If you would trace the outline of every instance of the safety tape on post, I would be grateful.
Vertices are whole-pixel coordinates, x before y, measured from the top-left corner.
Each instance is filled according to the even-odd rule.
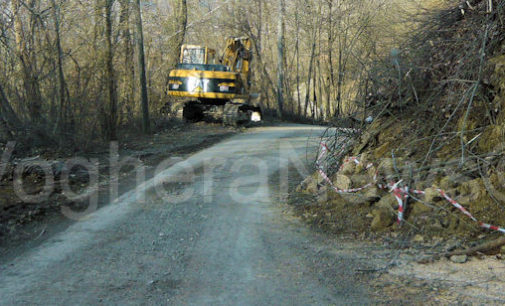
[[[373,183],[369,183],[359,188],[347,189],[340,189],[333,184],[333,183],[326,174],[321,168],[318,168],[318,170],[320,174],[323,178],[330,186],[335,192],[343,194],[344,193],[355,193],[363,190],[373,185]]]
[[[404,209],[403,206],[403,195],[400,189],[398,188],[397,188],[393,190],[393,194],[397,201],[399,206],[398,209],[398,216],[397,221],[399,225],[403,220]]]
[[[420,195],[424,195],[427,193],[422,190],[409,190],[409,187],[400,187],[401,181],[394,183],[392,182],[386,185],[378,183],[378,168],[373,177],[373,182],[369,183],[362,187],[351,189],[340,189],[336,187],[324,171],[320,162],[329,151],[327,146],[323,141],[321,144],[321,151],[317,159],[316,163],[318,171],[326,182],[338,193],[355,193],[363,190],[375,184],[380,189],[388,189],[394,196],[398,203],[398,216],[397,221],[400,225],[403,220],[406,208],[405,205],[407,199],[410,193]],[[482,228],[500,232],[505,234],[505,228],[493,225],[480,221],[476,218],[464,207],[459,203],[450,197],[448,195],[443,189],[437,189],[441,196],[470,219],[475,222]],[[340,168],[341,170],[345,163],[353,161],[358,165],[361,163],[357,157],[350,157],[345,159]],[[364,170],[367,170],[374,166],[372,163],[368,163]]]
[[[436,189],[444,199],[473,221],[477,223],[480,227],[491,230],[500,232],[505,234],[505,228],[493,225],[480,221],[476,218],[462,205],[450,197],[448,195],[444,190],[440,189]],[[411,193],[416,194],[425,195],[426,193],[421,190],[410,190]],[[406,188],[401,190],[404,194],[408,196],[409,191],[407,186]]]
[[[478,220],[469,212],[460,204],[448,196],[443,190],[439,189],[438,188],[439,193],[450,203],[455,207],[461,211],[462,213],[466,215],[471,219],[476,222],[478,222]]]
[[[330,186],[334,191],[340,194],[356,193],[365,189],[369,187],[373,186],[373,182],[367,184],[363,186],[358,188],[348,189],[340,189],[336,186],[333,183],[326,173],[325,173],[321,164],[321,161],[324,157],[329,151],[328,147],[327,146],[323,141],[321,144],[321,150],[318,157],[316,161],[316,164],[318,171],[322,177]],[[357,165],[361,163],[359,161],[356,157],[351,159],[347,160],[343,163],[341,167],[347,162],[354,161]]]
[[[467,210],[460,204],[456,201],[448,196],[443,190],[439,189],[436,190],[450,203],[468,217],[475,222],[481,227],[487,229],[495,231],[498,231],[505,234],[505,228],[485,223],[477,219]]]

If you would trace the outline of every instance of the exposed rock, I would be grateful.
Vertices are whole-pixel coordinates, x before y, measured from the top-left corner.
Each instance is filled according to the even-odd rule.
[[[356,166],[355,162],[351,161],[348,161],[343,164],[342,168],[339,172],[340,174],[347,175],[351,175],[354,173]]]
[[[297,192],[309,193],[310,194],[315,194],[318,192],[319,188],[319,184],[322,183],[323,179],[322,178],[318,172],[315,172],[315,173],[308,177],[304,179],[296,189]]]
[[[411,205],[412,209],[410,212],[410,215],[413,216],[423,215],[424,214],[432,211],[433,209],[423,203],[419,202],[415,201],[417,202],[409,202],[409,205]]]
[[[496,171],[498,172],[492,174],[489,179],[490,186],[491,190],[496,190],[502,192],[503,192],[505,185],[505,173],[500,171]],[[504,167],[505,169],[505,164],[504,165],[500,165],[497,167]],[[500,162],[505,162],[505,160],[500,160]]]
[[[383,208],[377,208],[372,211],[373,221],[372,219],[371,225],[371,229],[374,231],[379,231],[384,229],[388,227],[393,224],[394,220],[394,215],[390,210]]]
[[[366,173],[362,173],[360,174],[356,174],[351,177],[352,183],[353,186],[358,187],[362,187],[372,182],[372,180]]]
[[[460,191],[461,195],[470,195],[470,200],[475,200],[479,198],[484,195],[486,191],[485,187],[481,178],[479,178],[466,182],[462,183],[459,189],[458,187],[459,192]]]
[[[382,118],[378,118],[372,122],[369,128],[364,131],[360,138],[361,138],[359,144],[355,146],[355,149],[353,150],[353,154],[357,155],[362,153],[366,147],[370,147],[376,145],[377,141],[377,137],[384,128],[389,126],[395,122],[394,120],[389,120],[389,122],[383,122],[386,121]],[[378,156],[381,157],[383,156]]]
[[[337,188],[342,189],[350,189],[352,185],[352,181],[351,180],[348,176],[341,174],[335,174],[337,175],[333,176],[333,183]]]
[[[460,225],[461,215],[459,214],[448,214],[444,212],[442,212],[440,218],[439,216],[440,225],[445,229],[447,229],[444,231],[450,233],[448,232],[452,231],[457,230]],[[447,231],[448,230],[449,230],[451,231]]]
[[[329,198],[328,186],[323,186],[319,188],[317,195],[317,201],[319,204],[323,204],[327,202],[328,202]]]
[[[458,202],[466,208],[470,208],[471,207],[474,200],[472,200],[472,195],[468,195],[464,196],[459,196],[458,198]]]
[[[394,164],[392,158],[385,158],[383,159],[382,159],[378,167],[379,171],[384,174],[387,175],[391,175],[395,173],[394,166]]]
[[[430,203],[434,203],[439,201],[442,200],[442,197],[439,191],[434,188],[428,188],[424,190],[425,194],[424,196],[425,202]]]
[[[355,175],[359,175],[365,173],[364,170],[365,170],[365,165],[361,161],[360,159],[360,164],[358,164],[355,166],[354,173]]]
[[[466,255],[454,255],[450,257],[450,260],[455,263],[460,263],[460,264],[464,263],[468,260],[468,256]]]
[[[444,176],[440,181],[440,185],[441,189],[446,190],[446,191],[455,187],[456,187],[457,183],[457,178],[453,176]]]
[[[368,168],[367,172],[371,180],[372,180],[375,175],[377,171],[377,169],[376,165],[374,165],[369,168]]]
[[[383,144],[379,145],[378,146],[374,151],[374,154],[376,158],[382,158],[385,156],[390,156],[390,153],[393,146],[391,139],[388,141],[380,141],[378,142]]]
[[[435,246],[443,242],[445,240],[441,237],[439,236],[436,236],[432,237],[432,246]]]
[[[383,197],[374,205],[375,209],[372,210],[372,214],[373,218],[371,225],[371,229],[375,231],[379,231],[384,229],[392,225],[395,219],[395,213],[393,208],[396,204],[396,200],[392,194],[388,194]]]
[[[441,216],[440,222],[442,227],[444,228],[448,228],[451,222],[450,216],[446,214],[445,214]]]
[[[441,223],[440,218],[429,218],[427,224],[431,229],[436,230],[443,230],[443,227]]]
[[[449,220],[449,223],[448,228],[452,230],[454,230],[458,228],[460,224],[460,217],[456,215],[450,215],[448,216]]]
[[[491,125],[487,127],[484,131],[478,142],[479,149],[483,152],[491,152],[499,148],[503,140],[504,130],[503,126],[499,125]]]
[[[363,202],[368,204],[373,203],[374,203],[380,199],[379,190],[377,187],[369,187],[371,188],[367,188],[363,196]]]
[[[417,234],[412,238],[412,242],[419,243],[423,243],[424,241],[424,237],[422,236],[423,235]]]
[[[368,187],[366,189],[356,193],[344,194],[339,195],[348,203],[355,205],[360,205],[364,207],[368,207],[380,200],[379,190],[375,187]]]
[[[365,169],[368,163],[368,155],[365,153],[364,153],[360,155],[359,159],[360,163],[359,164],[355,166],[355,170],[354,173],[357,174],[361,174],[365,173]]]
[[[389,193],[381,198],[375,205],[376,207],[381,208],[387,209],[391,211],[394,215],[394,210],[397,208],[398,204],[396,198],[392,195],[394,194]]]

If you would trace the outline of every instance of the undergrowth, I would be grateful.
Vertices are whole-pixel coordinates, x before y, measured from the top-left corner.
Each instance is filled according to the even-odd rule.
[[[480,220],[494,224],[505,225],[505,169],[504,148],[505,140],[505,0],[493,1],[493,6],[489,8],[489,1],[475,0],[465,2],[461,5],[439,10],[423,16],[423,22],[402,48],[392,50],[388,56],[369,70],[367,78],[362,80],[362,118],[371,117],[373,122],[358,129],[339,130],[336,135],[324,137],[332,152],[326,161],[328,174],[334,179],[341,174],[339,167],[345,156],[360,156],[362,164],[374,163],[384,181],[401,182],[400,186],[423,190],[440,188],[446,191]],[[481,232],[478,226],[469,226],[470,222],[440,196],[433,196],[426,200],[412,195],[406,217],[406,223],[422,232],[438,235],[442,233],[456,233],[477,237]],[[335,210],[335,202],[349,203],[345,198],[335,194],[329,201],[331,209]],[[375,211],[381,197],[365,201]],[[378,229],[391,228],[394,222],[386,222]],[[398,209],[393,200],[389,202],[393,209]]]

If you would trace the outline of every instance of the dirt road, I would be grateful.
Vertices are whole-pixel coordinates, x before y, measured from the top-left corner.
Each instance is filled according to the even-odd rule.
[[[306,226],[287,214],[281,200],[296,173],[286,173],[287,168],[302,170],[314,156],[321,128],[301,125],[287,125],[278,127],[255,128],[196,154],[156,175],[154,179],[145,182],[116,200],[43,243],[0,267],[0,304],[163,304],[292,305],[349,303],[362,304],[368,302],[369,292],[356,275],[356,269],[367,259],[357,259],[352,255],[327,253],[328,242],[324,235],[315,233]]]

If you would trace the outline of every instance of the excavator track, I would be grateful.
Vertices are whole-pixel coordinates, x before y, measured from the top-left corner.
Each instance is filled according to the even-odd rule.
[[[261,109],[257,107],[248,104],[233,102],[232,101],[219,105],[208,103],[204,103],[197,101],[192,101],[186,103],[183,109],[183,118],[190,122],[204,121],[207,122],[222,123],[225,125],[238,126],[236,125],[246,124],[250,122],[256,122],[261,120]]]

